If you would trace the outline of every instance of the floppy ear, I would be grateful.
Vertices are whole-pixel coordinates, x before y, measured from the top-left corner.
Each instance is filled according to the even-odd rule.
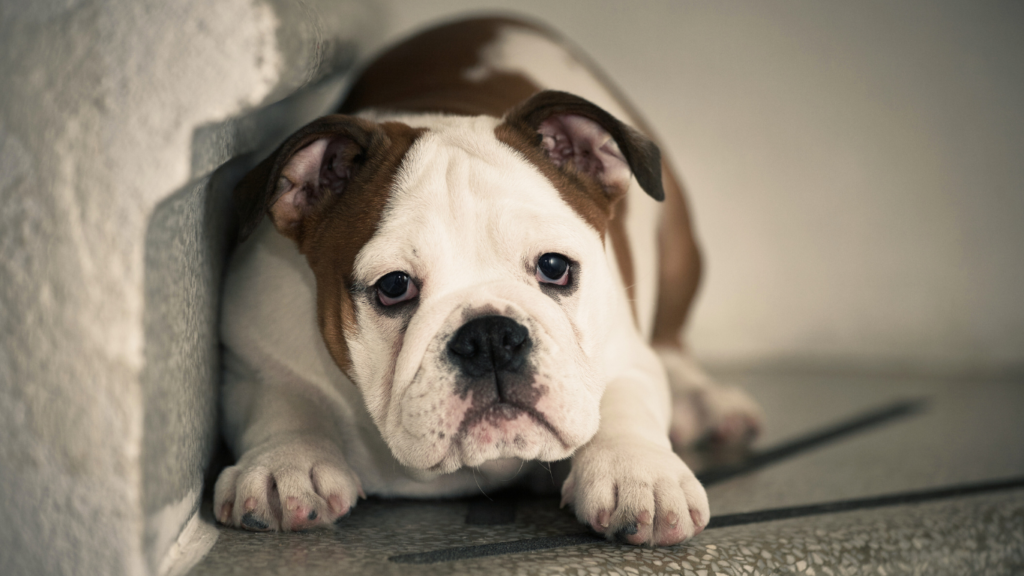
[[[300,243],[302,235],[303,223],[321,207],[344,191],[365,160],[367,151],[373,138],[384,135],[375,123],[350,116],[334,115],[321,118],[307,125],[292,135],[271,155],[248,173],[235,188],[233,195],[240,219],[240,240],[246,240],[267,213],[280,233]]]
[[[551,90],[539,92],[506,114],[505,123],[536,133],[539,138],[539,145],[550,160],[562,170],[579,174],[592,179],[601,185],[612,204],[624,195],[628,188],[631,174],[635,176],[639,184],[650,196],[659,201],[664,199],[661,177],[661,156],[657,145],[641,133],[620,121],[601,108],[582,98],[568,93]]]

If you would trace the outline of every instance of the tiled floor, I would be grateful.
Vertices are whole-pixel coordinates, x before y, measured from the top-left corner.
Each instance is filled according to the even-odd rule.
[[[810,574],[1024,574],[1024,382],[971,381],[749,374],[734,377],[764,403],[769,427],[755,448],[754,466],[731,468],[732,477],[708,483],[714,521],[705,533],[679,546],[651,550],[603,542],[589,537],[570,513],[558,509],[556,498],[522,497],[515,501],[370,501],[362,503],[336,530],[296,534],[259,534],[221,528],[219,542],[191,574],[555,574],[685,574],[689,575],[801,573]],[[483,519],[497,524],[467,524],[467,513]],[[974,489],[957,494],[947,490],[950,486]]]

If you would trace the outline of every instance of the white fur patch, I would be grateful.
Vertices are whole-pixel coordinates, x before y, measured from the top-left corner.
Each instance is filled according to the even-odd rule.
[[[485,80],[496,72],[519,74],[527,78],[539,87],[562,90],[584,97],[619,119],[631,124],[631,119],[622,106],[582,62],[574,56],[571,49],[538,31],[520,26],[510,25],[500,28],[496,38],[481,51],[478,64],[462,73],[467,80],[477,82]]]

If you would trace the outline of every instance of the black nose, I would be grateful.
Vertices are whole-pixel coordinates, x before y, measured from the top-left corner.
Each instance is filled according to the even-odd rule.
[[[528,329],[508,317],[494,315],[477,318],[463,325],[450,340],[448,346],[450,359],[467,376],[476,378],[500,372],[518,372],[524,364],[531,346]]]

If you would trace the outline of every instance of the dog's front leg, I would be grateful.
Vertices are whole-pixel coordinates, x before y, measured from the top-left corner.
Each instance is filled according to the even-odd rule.
[[[215,487],[214,508],[217,520],[224,524],[257,531],[278,530],[291,531],[329,525],[348,513],[362,492],[359,479],[345,461],[336,420],[324,396],[313,387],[294,382],[287,385],[257,383],[255,377],[240,378],[228,376],[225,388],[225,425],[227,440],[238,457],[238,462],[221,473]]]
[[[691,470],[672,450],[668,435],[670,398],[664,372],[651,350],[645,349],[636,353],[644,356],[642,364],[610,381],[602,398],[600,427],[594,438],[573,456],[571,473],[562,488],[563,504],[572,504],[579,520],[606,536],[633,544],[668,545],[675,544],[700,532],[710,519],[710,509],[705,491]]]

